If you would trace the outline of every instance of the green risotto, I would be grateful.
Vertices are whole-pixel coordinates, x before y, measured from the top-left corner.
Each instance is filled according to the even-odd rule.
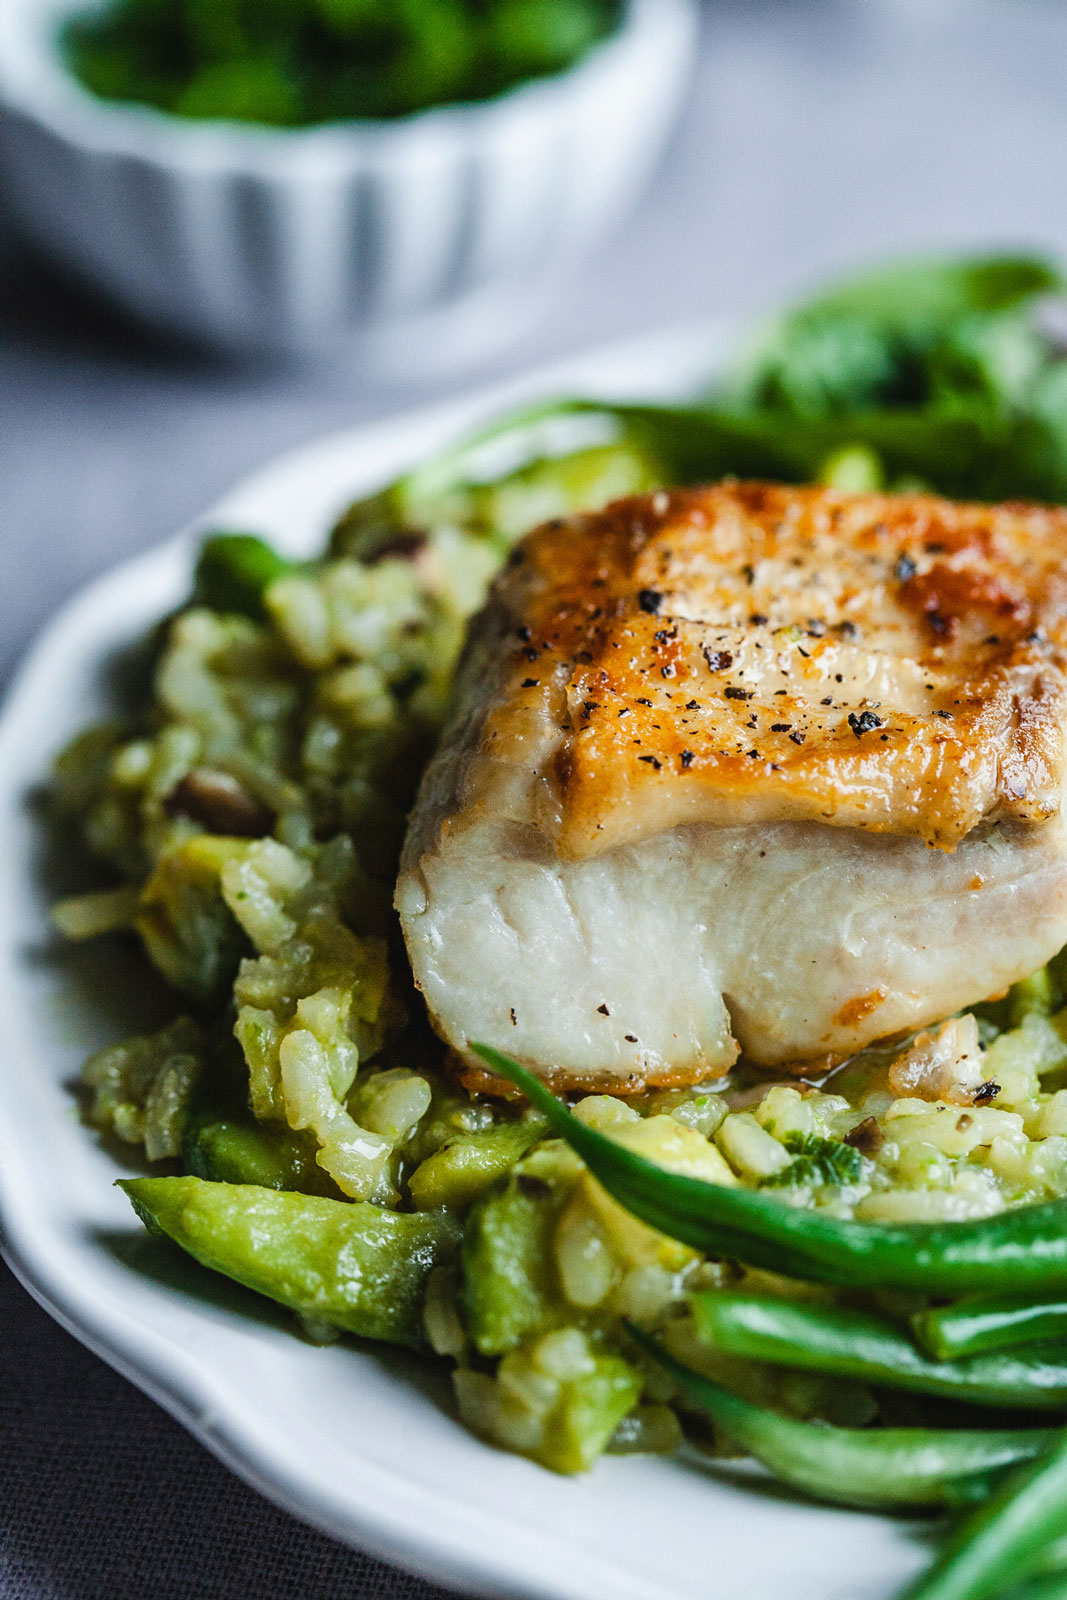
[[[128,929],[180,998],[165,1029],[100,1051],[84,1067],[90,1122],[162,1164],[161,1175],[124,1184],[141,1217],[204,1263],[291,1308],[316,1340],[346,1332],[419,1348],[451,1364],[459,1415],[483,1437],[566,1474],[588,1469],[603,1450],[672,1452],[685,1437],[722,1457],[751,1453],[794,1488],[848,1505],[993,1505],[1005,1470],[1062,1472],[1047,1412],[1067,1413],[1067,1076],[1067,959],[916,1036],[868,1050],[816,1081],[767,1078],[741,1061],[726,1079],[626,1099],[591,1093],[564,1106],[501,1057],[489,1063],[517,1086],[510,1100],[466,1091],[425,1022],[390,905],[405,817],[444,714],[467,623],[514,542],[535,522],[665,483],[744,473],[915,484],[914,440],[949,404],[923,381],[919,358],[879,301],[854,404],[822,379],[818,433],[810,432],[815,354],[832,346],[829,313],[751,354],[712,400],[684,408],[558,404],[507,421],[351,508],[316,561],[290,563],[248,532],[216,534],[203,543],[189,602],[161,628],[140,711],[130,723],[89,729],[56,764],[56,812],[111,875],[105,887],[59,904],[55,918],[71,939]],[[952,268],[963,303],[938,306],[921,339],[942,370],[947,339],[1000,349],[1048,278],[1020,263],[997,305],[974,305],[975,264]],[[1012,469],[1011,439],[1036,432],[1033,390],[970,400],[969,427],[984,439],[980,495]],[[941,469],[928,448],[924,483],[958,489],[960,428]],[[1058,472],[1056,417],[1044,401],[1043,472]],[[1050,345],[1034,358],[1035,381],[1054,389],[1061,360]],[[905,356],[911,391],[868,393]],[[1032,492],[1033,459],[1018,457],[1018,493]],[[896,446],[876,450],[870,418]],[[943,264],[915,280],[945,286]]]

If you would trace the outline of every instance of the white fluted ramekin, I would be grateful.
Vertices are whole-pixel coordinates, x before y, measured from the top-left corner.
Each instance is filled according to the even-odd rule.
[[[182,120],[146,107],[103,103],[82,89],[62,64],[58,27],[87,0],[0,0],[0,185],[29,239],[135,314],[173,332],[227,346],[311,353],[354,342],[373,366],[460,367],[496,346],[620,220],[649,180],[678,110],[695,52],[696,0],[631,0],[623,27],[574,69],[557,77],[528,83],[490,102],[438,108],[393,122],[355,122],[295,131]]]

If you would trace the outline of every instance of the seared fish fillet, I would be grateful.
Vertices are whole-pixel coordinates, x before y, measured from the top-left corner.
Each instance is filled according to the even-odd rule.
[[[1038,967],[1067,942],[1067,829],[1063,809],[1067,704],[1067,511],[733,483],[635,499],[535,530],[518,549],[472,631],[452,720],[426,774],[410,827],[396,897],[414,973],[440,1034],[461,1053],[476,1039],[509,1051],[559,1087],[608,1087],[614,1092],[699,1081],[725,1071],[739,1053],[770,1067],[827,1061],[990,996]]]

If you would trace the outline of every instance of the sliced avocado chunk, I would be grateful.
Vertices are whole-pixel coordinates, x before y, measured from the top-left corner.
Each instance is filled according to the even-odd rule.
[[[445,1212],[400,1214],[366,1203],[349,1202],[244,1184],[212,1183],[196,1177],[162,1177],[119,1182],[149,1230],[169,1237],[203,1264],[296,1311],[367,1338],[416,1347],[423,1343],[421,1314],[427,1276],[435,1265],[452,1257],[458,1245],[459,1227]]]

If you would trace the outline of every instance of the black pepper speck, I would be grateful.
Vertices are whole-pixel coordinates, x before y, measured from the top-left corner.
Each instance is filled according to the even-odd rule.
[[[868,709],[859,714],[850,713],[847,720],[850,727],[856,737],[860,738],[866,733],[882,726],[882,719]]]

